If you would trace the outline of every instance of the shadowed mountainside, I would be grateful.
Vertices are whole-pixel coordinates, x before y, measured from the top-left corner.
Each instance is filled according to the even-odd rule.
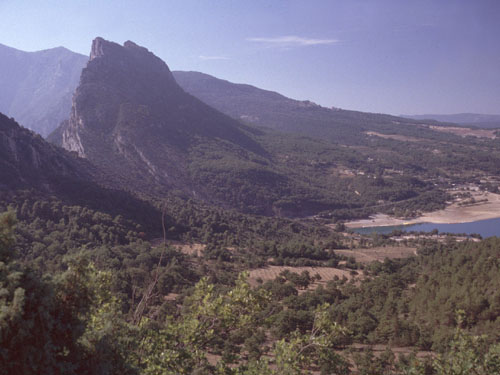
[[[234,205],[234,202],[226,202],[223,196],[216,191],[233,185],[236,190],[241,181],[266,184],[276,185],[287,177],[278,175],[270,169],[263,171],[262,166],[268,158],[267,152],[251,137],[256,130],[251,129],[210,107],[182,90],[177,84],[166,64],[145,48],[128,41],[122,46],[97,37],[93,43],[89,61],[81,76],[80,83],[75,93],[70,119],[54,133],[53,141],[60,135],[59,142],[64,148],[78,153],[111,174],[118,176],[119,183],[145,195],[160,196],[172,190],[211,202]],[[239,174],[240,181],[225,179],[216,186],[207,183],[203,170],[208,169],[212,174],[229,168]],[[212,164],[199,166],[199,162]]]
[[[88,161],[45,141],[40,135],[18,125],[15,121],[0,113],[0,201],[6,202],[16,201],[20,197],[26,196],[30,199],[43,201],[55,197],[66,204],[83,206],[109,213],[113,215],[122,215],[149,228],[157,227],[160,214],[152,205],[137,198],[122,190],[111,189],[103,186],[98,182],[106,179],[102,172]]]

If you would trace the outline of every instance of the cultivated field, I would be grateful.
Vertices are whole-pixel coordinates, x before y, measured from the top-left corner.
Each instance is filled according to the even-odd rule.
[[[270,280],[274,280],[280,273],[286,270],[299,274],[307,270],[312,278],[316,274],[321,275],[321,280],[314,282],[309,288],[315,288],[321,284],[325,284],[329,281],[333,280],[336,276],[340,278],[347,277],[345,278],[350,279],[357,276],[355,275],[351,275],[351,271],[347,270],[330,267],[302,267],[280,266],[269,266],[256,269],[250,271],[249,281],[252,286],[258,285],[257,279],[261,278],[263,282]]]
[[[335,254],[342,255],[349,257],[353,256],[356,262],[365,263],[369,263],[374,261],[378,261],[383,262],[386,258],[393,259],[405,258],[416,255],[416,248],[401,246],[390,246],[386,247],[364,248],[349,250],[335,250]]]

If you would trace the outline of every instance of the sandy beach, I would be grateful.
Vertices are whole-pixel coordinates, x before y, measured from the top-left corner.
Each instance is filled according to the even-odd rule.
[[[425,213],[421,216],[416,218],[406,220],[392,217],[385,214],[377,214],[367,219],[359,220],[346,223],[346,227],[351,228],[357,228],[381,226],[389,226],[406,225],[424,223],[447,224],[463,223],[482,220],[500,218],[500,194],[496,194],[484,192],[473,195],[475,199],[482,202],[470,205],[461,206],[457,203],[454,203],[444,209],[432,212]]]

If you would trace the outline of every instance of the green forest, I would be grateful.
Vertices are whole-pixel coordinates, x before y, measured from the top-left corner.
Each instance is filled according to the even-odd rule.
[[[98,37],[92,42],[90,58],[81,73],[78,85],[63,95],[73,107],[46,140],[0,112],[0,375],[180,375],[500,375],[500,238],[468,234],[395,230],[388,234],[361,234],[353,228],[388,222],[410,225],[435,215],[431,222],[459,222],[497,216],[500,205],[500,132],[321,106],[250,86],[235,84],[195,72],[175,74],[151,51],[128,40],[123,45]],[[47,100],[43,92],[60,80],[66,67],[57,57],[30,89]],[[44,64],[22,59],[39,55],[8,48],[12,69]],[[12,83],[25,74],[35,78],[37,70],[12,75]],[[301,47],[311,50],[318,41],[314,38]],[[53,110],[63,111],[55,101]]]
[[[173,222],[166,209],[157,210],[157,225],[138,224],[124,217],[61,202],[55,198],[34,197],[28,193],[10,196],[10,203],[2,208],[0,250],[0,356],[3,374],[63,373],[68,374],[321,374],[494,374],[500,372],[500,272],[499,239],[494,237],[480,242],[422,242],[416,257],[363,264],[331,252],[332,248],[345,248],[346,243],[341,234],[310,224],[275,218],[249,216],[208,208],[201,213],[199,206],[184,205]],[[248,271],[268,264],[343,266],[353,274],[363,273],[363,279],[336,278],[316,288],[308,288],[320,275],[285,271],[272,280],[250,283]],[[208,244],[202,255],[189,255],[164,242],[163,238]],[[390,347],[413,347],[413,354],[395,355]],[[388,347],[382,354],[376,354],[370,349],[378,344]],[[421,352],[432,353],[428,356],[416,355]]]

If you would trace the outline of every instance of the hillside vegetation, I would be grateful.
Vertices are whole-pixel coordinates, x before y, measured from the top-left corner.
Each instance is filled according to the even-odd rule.
[[[442,349],[444,354],[432,363],[404,357],[364,362],[363,356],[353,355],[359,370],[391,374],[448,374],[447,367],[462,368],[474,366],[480,375],[498,372],[499,347],[489,343],[497,341],[500,307],[497,288],[499,271],[498,239],[494,238],[477,244],[424,248],[418,258],[404,261],[377,263],[366,269],[368,277],[358,285],[341,279],[299,295],[301,279],[288,271],[256,288],[249,287],[245,274],[238,276],[219,259],[217,284],[210,284],[184,255],[167,248],[153,248],[139,239],[130,224],[94,213],[92,231],[97,248],[92,251],[86,246],[72,256],[66,256],[58,268],[49,265],[55,260],[37,245],[38,222],[47,220],[42,214],[29,227],[21,226],[18,236],[27,252],[22,259],[15,255],[12,228],[15,222],[11,214],[1,216],[0,258],[3,314],[0,318],[2,369],[5,373],[23,373],[60,371],[67,373],[158,373],[301,374],[316,370],[324,374],[350,373],[349,360],[337,351],[353,342],[389,342],[395,345],[416,345],[422,348]],[[78,247],[86,232],[72,233],[80,226],[85,227],[85,212],[62,207],[71,217],[82,217],[71,230],[69,248]],[[165,298],[172,290],[180,294],[175,303]],[[222,280],[219,273],[224,269],[235,276]],[[40,278],[40,271],[46,267],[57,270]],[[465,331],[488,334],[482,338],[473,337]],[[51,242],[50,252],[57,242],[55,238],[39,239]],[[450,314],[450,303],[463,315]],[[452,350],[447,350],[448,338],[452,340]],[[440,295],[447,299],[447,303],[440,303]],[[28,221],[31,212],[25,209]]]
[[[500,173],[500,141],[491,130],[485,136],[463,137],[430,124],[383,115],[323,108],[312,103],[296,101],[246,85],[237,85],[196,73],[171,73],[167,65],[145,48],[129,41],[122,45],[96,38],[73,99],[71,114],[51,136],[54,145],[0,113],[0,374],[108,374],[299,375],[303,374],[424,375],[500,374],[500,238],[494,237],[413,234],[404,239],[400,233],[367,236],[347,231],[344,221],[381,212],[406,218],[444,207],[452,199],[462,199],[461,204],[474,204],[489,191],[497,191]]]

